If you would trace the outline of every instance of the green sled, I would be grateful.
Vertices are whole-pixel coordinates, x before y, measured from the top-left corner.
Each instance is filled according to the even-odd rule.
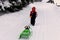
[[[29,38],[29,37],[31,33],[32,32],[28,29],[25,29],[20,35],[19,39],[22,38],[27,38],[25,39]]]

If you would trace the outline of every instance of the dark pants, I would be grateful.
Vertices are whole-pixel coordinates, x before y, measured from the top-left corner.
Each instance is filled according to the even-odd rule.
[[[35,26],[33,25],[35,25],[35,21],[36,17],[32,18],[31,19],[31,25]]]

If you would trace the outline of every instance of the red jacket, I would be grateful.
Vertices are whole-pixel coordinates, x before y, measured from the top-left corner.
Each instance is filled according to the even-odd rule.
[[[36,9],[37,8],[33,7],[31,12],[30,13],[30,17],[36,17],[37,15]]]

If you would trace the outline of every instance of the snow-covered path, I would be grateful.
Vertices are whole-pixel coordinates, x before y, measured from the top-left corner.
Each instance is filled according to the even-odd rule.
[[[36,25],[31,27],[33,32],[33,33],[30,39],[28,40],[60,40],[59,36],[60,38],[60,8],[59,8],[53,4],[44,3],[36,2],[32,4],[31,4],[25,8],[21,11],[13,13],[2,15],[4,16],[0,16],[0,40],[20,40],[18,39],[19,35],[19,32],[20,34],[23,29],[24,31],[24,26],[27,25],[31,24],[30,23],[30,20],[29,13],[30,15],[29,11],[30,12],[32,7],[35,6],[37,10],[36,10],[38,15],[36,19]]]
[[[34,37],[34,38],[32,36],[32,40],[35,39],[33,40],[60,40],[59,36],[60,38],[60,31],[59,33],[60,29],[60,8],[59,8],[56,6],[52,4],[47,4],[41,3],[43,4],[39,3],[41,4],[37,3],[33,6],[36,6],[37,8],[38,16],[36,21],[37,21],[36,25],[37,25],[35,29],[36,30],[33,30],[34,35],[33,33]],[[36,32],[36,33],[35,34],[35,32]]]

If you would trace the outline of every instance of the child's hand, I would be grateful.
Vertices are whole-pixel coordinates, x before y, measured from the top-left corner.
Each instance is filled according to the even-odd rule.
[[[31,15],[30,18],[32,17]]]

